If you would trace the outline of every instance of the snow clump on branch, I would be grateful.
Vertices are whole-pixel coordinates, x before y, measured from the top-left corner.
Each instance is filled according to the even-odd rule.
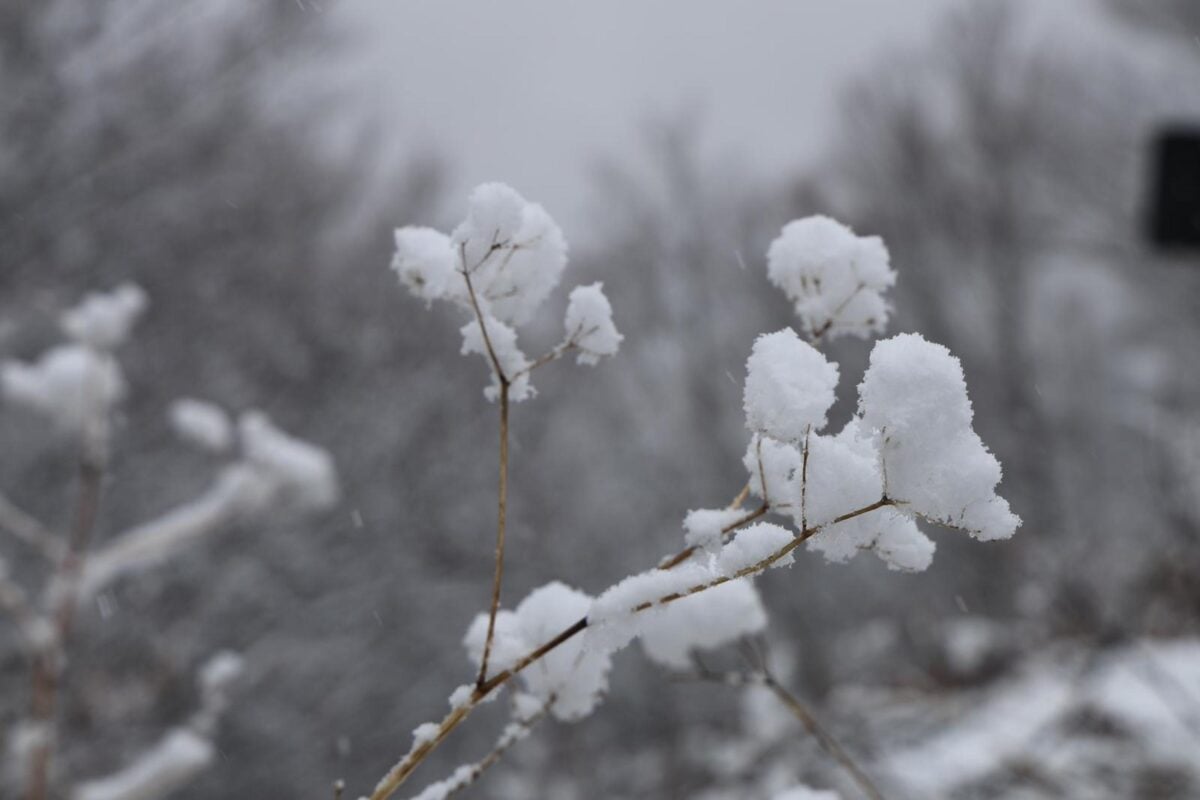
[[[461,328],[463,354],[482,354],[492,371],[492,383],[484,392],[489,401],[498,399],[504,390],[513,401],[528,399],[536,393],[529,379],[532,368],[576,349],[579,363],[592,364],[617,352],[622,338],[613,324],[611,308],[598,283],[572,290],[565,320],[566,338],[543,358],[532,362],[518,346],[517,329],[529,322],[559,283],[567,262],[567,244],[560,229],[541,205],[529,202],[508,186],[492,182],[477,187],[469,197],[466,219],[448,235],[427,227],[406,226],[395,231],[396,250],[391,265],[405,287],[419,300],[446,300],[469,313],[473,319]]]
[[[788,223],[770,246],[768,253],[768,278],[793,302],[805,333],[814,339],[829,338],[848,333],[862,338],[881,333],[886,327],[890,309],[882,294],[895,283],[896,273],[890,268],[888,252],[880,237],[859,237],[848,227],[828,217],[818,215]]]

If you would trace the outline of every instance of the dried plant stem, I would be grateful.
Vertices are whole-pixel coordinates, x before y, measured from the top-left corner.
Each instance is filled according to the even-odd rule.
[[[487,668],[494,637],[495,619],[498,612],[503,574],[507,508],[509,416],[509,386],[505,381],[501,387],[500,402],[500,424],[498,500],[497,519],[497,532],[492,593],[486,640],[476,684],[482,686],[487,677]]]
[[[492,592],[486,638],[476,683],[477,688],[482,687],[486,680],[489,660],[495,634],[495,621],[499,608],[503,573],[507,510],[510,380],[505,374],[493,347],[481,309],[464,259],[463,274],[470,299],[492,367],[500,386],[499,399],[500,412],[499,427],[499,462],[497,528]]]
[[[388,800],[433,750],[459,726],[485,697],[502,686],[526,668],[589,627],[589,618],[583,617],[544,644],[526,654],[511,666],[478,684],[468,700],[462,705],[455,707],[440,723],[434,736],[415,745],[380,781],[370,796],[370,800]],[[791,541],[765,558],[738,571],[733,576],[725,576],[635,606],[630,612],[636,613],[673,602],[743,577],[758,574],[787,556],[801,544],[828,527],[894,504],[888,497],[881,497],[878,501],[846,513],[822,525],[800,531]],[[765,508],[755,514],[761,516]]]
[[[829,734],[805,705],[777,681],[773,675],[764,668],[761,673],[761,681],[799,721],[825,752],[836,760],[853,779],[865,796],[872,800],[884,800],[883,795],[865,772],[833,736]]]
[[[30,756],[25,794],[26,800],[45,800],[48,793],[50,766],[54,748],[54,724],[66,646],[73,622],[80,578],[83,572],[88,546],[98,513],[104,472],[104,458],[99,449],[86,446],[80,460],[79,479],[79,494],[67,550],[52,581],[48,595],[52,608],[52,634],[39,643],[33,656],[31,720],[37,731],[38,738]]]
[[[729,504],[727,508],[731,510],[742,507],[749,495],[750,491],[750,484],[748,481],[742,488],[737,495]]]

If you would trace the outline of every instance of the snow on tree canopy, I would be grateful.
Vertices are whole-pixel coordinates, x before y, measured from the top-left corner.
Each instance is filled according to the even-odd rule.
[[[889,496],[917,514],[946,525],[965,529],[981,541],[1010,537],[1021,522],[994,490],[1001,478],[1001,467],[971,427],[972,411],[960,363],[944,346],[928,342],[918,334],[903,334],[877,343],[859,390],[862,423],[878,432]]]
[[[590,714],[606,689],[610,660],[608,651],[585,649],[582,636],[567,641],[519,673],[526,692],[544,704],[554,697],[550,712],[557,718],[564,721],[577,720]],[[588,595],[559,582],[552,582],[530,592],[513,611],[503,610],[496,615],[493,646],[489,659],[490,668],[495,671],[506,669],[526,653],[543,644],[587,614],[593,600]],[[485,644],[488,621],[487,613],[475,617],[463,641],[469,656],[478,666]]]
[[[880,237],[857,237],[852,230],[829,217],[814,216],[788,223],[770,246],[768,252],[768,277],[793,302],[805,332],[811,336],[831,338],[845,333],[863,337],[882,332],[886,326],[889,310],[882,294],[895,283],[896,275],[890,267],[888,252]]]
[[[576,363],[596,365],[601,357],[615,355],[624,337],[618,332],[612,320],[612,308],[602,289],[602,282],[584,286],[578,286],[571,291],[564,322],[568,342],[580,350]]]
[[[135,284],[123,284],[109,293],[90,293],[78,305],[62,314],[60,324],[64,332],[75,341],[100,350],[112,350],[124,342],[137,319],[143,312],[147,304],[145,292]]]
[[[124,396],[125,384],[119,367],[112,357],[81,344],[67,344],[51,348],[32,364],[10,361],[0,364],[0,390],[9,401],[46,416],[63,428],[75,432],[80,431],[93,419],[108,412]]]
[[[168,417],[174,431],[182,439],[203,449],[218,453],[227,451],[232,444],[233,436],[232,425],[227,414],[220,407],[200,400],[189,398],[182,398],[173,402],[168,409]]]
[[[757,337],[747,363],[747,375],[744,392],[744,403],[748,428],[782,441],[796,441],[802,439],[808,429],[817,430],[825,426],[827,412],[834,402],[839,368],[790,329],[786,329]]]
[[[690,656],[692,651],[713,649],[735,641],[744,636],[760,632],[767,625],[767,616],[758,592],[751,579],[731,581],[647,612],[640,625],[642,647],[650,659],[666,667],[683,670],[691,665]]]

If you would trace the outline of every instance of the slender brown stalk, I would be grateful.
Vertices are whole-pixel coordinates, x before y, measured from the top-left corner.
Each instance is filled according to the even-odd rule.
[[[370,796],[370,800],[388,800],[416,769],[470,714],[483,699],[512,679],[522,671],[589,627],[589,619],[584,617],[562,631],[544,644],[526,654],[511,666],[478,684],[468,700],[462,705],[455,707],[439,724],[435,735],[412,748],[380,781]],[[802,543],[828,527],[894,504],[892,500],[883,497],[878,501],[842,515],[825,524],[801,531],[787,544],[765,558],[737,572],[732,576],[719,578],[636,606],[630,612],[637,613],[659,605],[664,605],[715,587],[736,579],[760,573],[786,556]]]
[[[809,455],[809,443],[811,431],[811,425],[806,427],[802,456],[801,483],[801,525],[802,529],[807,529],[807,479]]]
[[[499,462],[497,527],[492,594],[485,642],[476,683],[480,688],[486,680],[489,659],[494,640],[495,620],[499,609],[503,572],[507,509],[509,416],[509,393],[511,382],[505,373],[492,345],[490,337],[470,276],[470,272],[465,265],[465,249],[460,249],[460,256],[463,261],[463,274],[471,304],[480,327],[483,340],[500,388]]]
[[[103,457],[99,449],[86,446],[80,460],[79,479],[79,494],[67,549],[52,580],[50,600],[53,608],[53,633],[33,654],[31,720],[37,731],[37,741],[30,756],[25,794],[26,800],[45,800],[48,793],[50,766],[54,748],[54,720],[60,692],[64,653],[73,622],[78,591],[78,583],[84,567],[88,546],[98,513],[104,472]]]
[[[497,532],[494,566],[493,585],[486,640],[476,684],[481,687],[487,677],[487,668],[494,637],[495,620],[498,612],[503,574],[507,509],[509,415],[509,386],[507,382],[502,382],[500,397],[500,417],[499,466]]]
[[[730,510],[739,508],[744,504],[750,493],[750,485],[748,481],[742,488],[734,499],[730,503],[727,507]]]
[[[761,681],[801,723],[805,729],[818,743],[823,750],[837,761],[853,779],[865,796],[872,800],[884,800],[883,795],[866,773],[840,744],[819,722],[806,706],[775,679],[773,675],[764,668],[761,674]]]

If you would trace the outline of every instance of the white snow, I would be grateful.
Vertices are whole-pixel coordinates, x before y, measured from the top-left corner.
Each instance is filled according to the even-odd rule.
[[[824,427],[828,410],[833,405],[838,377],[838,368],[813,347],[799,338],[792,329],[783,330],[758,337],[747,362],[747,375],[744,392],[744,404],[748,428],[781,441],[799,441],[810,430],[815,431]]]
[[[223,409],[211,403],[191,398],[182,398],[173,402],[168,409],[169,420],[175,433],[184,440],[202,449],[218,453],[227,451],[233,443],[233,426],[228,416]]]
[[[337,501],[339,493],[336,474],[332,460],[328,453],[314,445],[290,436],[278,429],[263,412],[252,411],[242,414],[238,424],[242,448],[246,460],[274,484],[272,488],[285,503],[304,510],[318,510],[330,507]]]
[[[72,800],[158,800],[190,782],[196,774],[209,765],[215,756],[215,749],[210,742],[189,730],[180,728],[170,732],[154,747],[121,771],[106,777],[82,783],[71,793]]]
[[[90,293],[76,306],[60,315],[60,325],[67,336],[79,343],[101,351],[113,350],[126,340],[131,329],[147,306],[146,294],[140,287],[126,283],[107,293]]]
[[[746,516],[746,511],[736,508],[728,509],[700,509],[690,510],[684,518],[685,541],[688,546],[703,549],[710,552],[716,552],[721,546],[724,529]]]
[[[847,226],[825,216],[814,216],[788,223],[768,249],[768,277],[793,302],[805,333],[814,337],[833,338],[844,333],[864,337],[882,332],[886,326],[889,308],[882,294],[895,283],[896,275],[889,265],[889,253],[879,237],[858,237]]]
[[[643,613],[644,619],[640,620],[640,641],[647,656],[655,662],[667,667],[684,670],[690,666],[690,654],[695,650],[709,650],[735,641],[744,636],[760,632],[767,625],[767,615],[758,592],[751,579],[742,579],[729,582]]]
[[[391,266],[397,273],[401,281],[413,295],[428,302],[442,298],[450,289],[453,281],[461,282],[461,277],[456,275],[456,257],[448,236],[431,228],[411,226],[395,230],[395,251]]]
[[[971,428],[972,411],[960,363],[945,347],[927,341],[917,334],[903,334],[877,343],[871,354],[869,367],[860,386],[860,410],[864,425],[874,429],[881,441],[888,495],[923,517],[966,530],[980,540],[1008,538],[1021,522],[994,491],[1001,477],[1000,465]]]
[[[112,357],[81,344],[67,344],[50,348],[32,365],[11,360],[0,364],[0,389],[7,400],[48,417],[65,430],[79,432],[91,422],[107,413],[125,394],[125,383],[118,365]]]
[[[498,400],[502,386],[500,379],[490,361],[491,355],[488,350],[489,342],[502,372],[510,380],[509,395],[510,399],[518,402],[534,396],[536,392],[529,380],[529,374],[525,371],[531,364],[517,344],[517,334],[514,329],[484,311],[482,329],[478,320],[473,320],[461,328],[460,332],[463,338],[461,353],[465,355],[476,353],[482,355],[487,361],[493,382],[483,391],[488,400]],[[487,334],[487,340],[483,334],[485,329]]]
[[[602,284],[598,282],[593,284],[574,288],[570,293],[564,323],[568,343],[572,343],[580,351],[576,363],[596,365],[602,357],[616,355],[623,337],[617,330],[612,320],[612,307],[603,292]]]
[[[520,676],[526,692],[544,704],[554,697],[551,713],[560,720],[569,721],[579,719],[591,713],[606,689],[610,661],[609,652],[585,648],[582,635],[565,642],[521,672]],[[496,615],[493,647],[489,659],[489,675],[511,667],[516,660],[551,639],[561,631],[587,615],[593,601],[588,595],[559,582],[552,582],[532,591],[513,611],[502,610]],[[463,641],[472,661],[478,666],[485,646],[488,617],[482,613],[475,618]]]

